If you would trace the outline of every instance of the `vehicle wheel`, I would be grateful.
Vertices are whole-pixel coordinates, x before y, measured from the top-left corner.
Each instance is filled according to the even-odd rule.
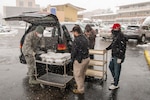
[[[146,37],[147,36],[143,35],[141,37],[141,43],[145,43],[146,39]]]

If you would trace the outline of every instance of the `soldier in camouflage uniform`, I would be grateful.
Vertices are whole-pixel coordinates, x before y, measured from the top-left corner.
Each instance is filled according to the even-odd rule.
[[[25,57],[28,67],[29,83],[30,84],[38,84],[38,83],[35,79],[34,75],[35,59],[35,55],[37,51],[40,47],[43,48],[45,47],[45,44],[43,36],[44,27],[40,26],[37,26],[35,30],[36,31],[33,31],[31,32],[26,35],[22,49],[22,51]]]

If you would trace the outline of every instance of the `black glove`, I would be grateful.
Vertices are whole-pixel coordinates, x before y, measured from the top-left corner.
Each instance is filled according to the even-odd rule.
[[[47,49],[45,48],[40,48],[40,50],[45,52],[46,53],[47,53]]]
[[[82,58],[80,57],[77,59],[78,63],[81,63],[82,62]]]
[[[42,60],[42,57],[41,59],[40,54],[35,54],[36,61],[37,60]]]
[[[69,65],[72,66],[73,66],[74,61],[75,60],[71,59]]]

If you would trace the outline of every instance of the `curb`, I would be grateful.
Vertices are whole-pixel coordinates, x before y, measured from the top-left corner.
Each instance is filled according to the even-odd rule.
[[[150,68],[150,55],[148,50],[145,50],[144,53],[146,59],[149,66]]]

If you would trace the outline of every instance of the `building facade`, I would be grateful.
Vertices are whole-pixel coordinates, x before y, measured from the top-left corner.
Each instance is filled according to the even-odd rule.
[[[19,7],[28,7],[35,8],[39,5],[36,5],[35,0],[16,0],[16,6]]]
[[[40,11],[40,6],[35,4],[35,0],[16,0],[16,6],[3,6],[3,17],[9,17],[18,15],[24,12],[29,12]],[[9,22],[9,24],[18,24],[17,20],[16,22]]]
[[[107,14],[103,15],[105,14],[93,15],[92,18],[95,19],[100,19],[104,22],[103,23],[111,24],[112,22],[112,21],[121,23],[122,24],[142,24],[145,18],[148,18],[146,17],[150,16],[150,2],[141,2],[143,3],[139,3],[124,5],[118,6],[119,9],[117,10],[116,14]],[[109,21],[110,19],[110,23]]]
[[[36,4],[35,5],[35,0],[16,0],[16,6],[3,6],[3,11],[4,17],[14,16],[22,13],[25,12],[40,11],[40,6]]]
[[[35,8],[21,7],[16,7],[8,6],[4,6],[3,9],[4,17],[9,17],[18,15],[24,12],[29,12],[40,11],[40,8]]]
[[[143,3],[139,3],[126,5],[119,6],[119,10],[117,11],[118,15],[117,16],[116,21],[126,24],[130,23],[133,24],[142,24],[142,23],[146,17],[147,18],[149,15],[150,17],[150,2],[141,2]]]
[[[113,24],[116,20],[116,18],[118,14],[114,13],[109,13],[107,14],[101,14],[92,16],[92,20],[93,19],[99,20],[98,19],[102,20],[102,23],[105,25]]]
[[[81,8],[73,5],[69,3],[61,5],[54,5],[50,6],[50,8],[53,7],[57,8],[56,9],[56,14],[60,22],[76,22],[77,20],[77,15],[78,11],[86,10],[83,8]]]
[[[44,12],[52,13],[51,9],[55,9],[56,11],[56,15],[58,18],[60,22],[76,22],[78,18],[78,13],[77,15],[78,11],[82,11],[86,9],[82,8],[81,8],[73,5],[69,3],[65,3],[67,4],[57,5],[49,5],[45,8],[41,10]]]

